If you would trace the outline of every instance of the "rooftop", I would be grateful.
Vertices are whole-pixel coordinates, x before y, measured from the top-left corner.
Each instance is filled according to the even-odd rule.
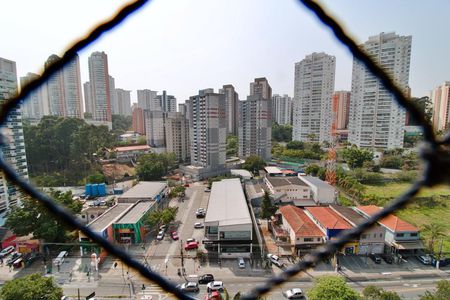
[[[331,189],[335,190],[335,188],[326,182],[316,177],[302,175],[298,177],[303,181],[306,181],[316,186],[321,189]]]
[[[119,203],[114,206],[88,224],[88,226],[92,231],[96,232],[100,232],[117,220],[120,216],[128,210],[132,205],[131,203]]]
[[[392,214],[391,214],[378,221],[378,223],[390,229],[395,232],[408,231],[419,231],[419,229],[411,224],[407,222]],[[371,216],[375,214],[381,210],[382,208],[379,207],[374,205],[370,205],[366,206],[358,206],[356,209],[368,216]]]
[[[131,146],[117,147],[116,146],[115,151],[120,152],[132,151],[141,150],[149,150],[152,148],[148,145],[137,145],[135,146]]]
[[[268,166],[264,167],[265,171],[270,174],[282,174],[281,170],[277,167],[271,166]]]
[[[329,207],[306,207],[305,210],[309,212],[313,217],[327,229],[339,229],[344,230],[353,228],[353,226]]]
[[[252,178],[253,176],[248,170],[244,169],[231,169],[230,171],[232,175],[235,175],[247,178],[248,176],[248,178]]]
[[[289,224],[295,233],[296,237],[309,237],[313,236],[315,237],[320,236],[324,236],[324,234],[314,222],[307,216],[303,210],[295,206],[291,205],[282,206],[279,210],[280,212]]]
[[[156,181],[141,181],[136,185],[120,196],[119,199],[122,198],[150,198],[155,199],[155,198],[163,189],[167,187],[167,182],[163,181],[164,182]]]
[[[290,177],[291,176],[283,177],[276,177],[266,176],[267,180],[271,183],[271,185],[275,187],[284,186],[295,185],[308,186],[305,182],[294,176]]]
[[[205,223],[218,222],[219,226],[246,224],[251,224],[252,222],[244,193],[241,184],[240,179],[234,178],[236,179],[225,179],[221,181],[212,183],[210,197],[207,209],[207,213],[205,219]]]
[[[119,219],[114,223],[117,224],[134,224],[138,222],[149,210],[155,203],[156,202],[150,201],[146,201],[144,202],[138,202]]]
[[[359,224],[360,224],[366,220],[366,218],[365,218],[354,210],[352,208],[343,206],[335,205],[331,205],[330,207],[339,214],[355,226]]]

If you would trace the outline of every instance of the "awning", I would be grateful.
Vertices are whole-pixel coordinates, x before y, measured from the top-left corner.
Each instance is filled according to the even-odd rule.
[[[393,242],[392,244],[396,249],[401,250],[410,250],[419,249],[423,249],[425,248],[422,242],[423,241],[417,240],[415,241],[411,241],[397,242]]]

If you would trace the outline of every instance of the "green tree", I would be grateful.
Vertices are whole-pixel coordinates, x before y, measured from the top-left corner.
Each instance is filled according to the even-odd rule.
[[[373,285],[368,285],[370,286],[365,287],[362,293],[363,293],[363,299],[366,300],[401,300],[401,298],[396,292],[386,291],[384,289],[377,287]]]
[[[87,179],[88,183],[96,184],[97,183],[102,183],[106,182],[106,177],[102,174],[97,172],[97,173],[89,175]]]
[[[10,229],[19,236],[31,234],[36,238],[45,240],[47,242],[63,242],[68,240],[68,233],[67,228],[63,223],[44,208],[44,206],[34,199],[28,198],[23,200],[23,206],[21,207],[14,208],[8,217],[6,223],[6,227]],[[82,208],[82,203],[72,199],[72,194],[70,191],[63,193],[59,191],[51,191],[50,196],[59,204],[65,207],[70,212],[73,214],[78,214]]]
[[[325,276],[317,278],[317,279],[313,287],[309,290],[307,294],[309,300],[327,300],[331,299],[336,300],[355,300],[360,298],[357,292],[349,287],[345,281],[342,277],[334,276]]]
[[[243,168],[249,170],[247,171],[255,172],[255,173],[259,170],[261,170],[265,165],[266,167],[266,162],[260,157],[256,155],[251,155],[245,159],[245,163],[242,166]]]
[[[186,188],[184,186],[180,185],[178,186],[176,186],[172,188],[170,193],[170,197],[173,197],[171,198],[177,197],[183,194],[184,194]]]
[[[286,146],[287,149],[302,150],[305,148],[304,142],[300,141],[298,141],[294,140],[287,143]]]
[[[237,156],[238,154],[238,145],[239,147],[238,141],[238,137],[234,135],[228,135],[226,141],[227,142],[226,149],[226,155],[229,156]]]
[[[290,125],[280,125],[275,122],[273,123],[272,124],[272,140],[278,142],[288,142],[292,140],[292,126]]]
[[[411,100],[416,107],[424,114],[425,118],[428,122],[431,122],[432,114],[432,109],[433,105],[429,97],[427,96],[423,96],[425,97],[416,98],[418,97],[412,97]],[[410,121],[410,125],[420,125],[417,121],[411,118]]]
[[[422,231],[427,234],[428,245],[428,249],[433,253],[434,253],[435,243],[439,238],[445,236],[445,229],[443,225],[438,223],[431,223],[423,226]]]
[[[37,300],[41,299],[52,300],[59,300],[63,297],[63,292],[62,288],[57,285],[54,281],[52,277],[44,277],[37,273],[14,279],[6,282],[1,290],[0,295],[0,300]]]
[[[420,300],[447,300],[449,299],[450,291],[450,281],[446,280],[442,280],[437,283],[437,288],[435,292],[426,291],[424,295],[422,296],[421,296]]]
[[[313,176],[317,176],[321,169],[323,169],[325,168],[321,168],[319,165],[315,164],[309,164],[305,169],[306,174]]]
[[[162,209],[153,211],[148,215],[147,220],[147,224],[151,227],[158,227],[163,224],[168,224],[176,219],[176,216],[178,211],[178,207],[169,207]]]
[[[266,219],[268,219],[276,212],[277,208],[275,205],[273,205],[269,195],[267,191],[266,191],[263,198],[261,206],[261,218]]]
[[[122,133],[127,131],[131,129],[132,125],[132,116],[128,116],[118,115],[113,114],[112,117],[112,130],[117,132],[121,132]]]
[[[401,168],[403,164],[403,159],[401,155],[383,155],[383,156],[380,161],[380,166],[384,168],[401,169]]]
[[[137,170],[137,174],[140,180],[146,181],[147,180],[160,180],[168,171],[174,169],[177,165],[177,161],[175,153],[166,153],[158,154],[154,153],[150,153],[142,156],[138,159]]]
[[[356,147],[349,147],[351,148],[346,148],[343,152],[343,157],[345,161],[346,161],[350,168],[361,168],[363,165],[365,161],[369,161],[373,159],[373,153],[369,150],[364,149],[360,149]]]

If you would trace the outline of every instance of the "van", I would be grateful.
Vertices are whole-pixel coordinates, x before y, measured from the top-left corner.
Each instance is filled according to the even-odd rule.
[[[245,269],[245,262],[243,258],[241,257],[239,258],[238,259],[238,265],[240,269]]]
[[[62,265],[62,264],[64,261],[65,257],[67,257],[68,253],[67,251],[61,251],[57,257],[53,260],[53,263],[58,266],[58,265]]]

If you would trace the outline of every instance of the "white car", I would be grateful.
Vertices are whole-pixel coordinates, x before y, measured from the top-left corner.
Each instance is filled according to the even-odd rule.
[[[425,265],[431,265],[432,261],[430,256],[426,255],[424,255],[416,257],[420,260],[418,261],[420,261]]]
[[[182,292],[193,292],[198,293],[199,291],[199,287],[197,282],[187,282],[182,284],[181,284],[177,286]]]
[[[163,240],[165,233],[164,235],[164,231],[160,231],[157,236],[156,239],[159,241]]]
[[[303,291],[299,288],[295,288],[288,290],[282,293],[288,299],[303,299],[304,297]]]
[[[203,225],[205,224],[201,223],[198,222],[194,224],[194,228],[199,229],[199,228],[203,228],[205,226]]]
[[[190,238],[186,239],[186,241],[187,245],[188,244],[192,242],[196,242],[196,239],[194,238]]]
[[[222,292],[224,289],[223,282],[221,281],[212,281],[207,284],[207,290],[208,292],[213,291],[217,291]]]
[[[15,247],[13,246],[9,246],[5,248],[0,252],[0,258],[6,257],[6,256],[15,251]]]
[[[267,256],[268,259],[272,261],[275,260],[275,261],[279,261],[279,257],[276,255],[268,253]]]
[[[245,262],[243,258],[241,257],[239,258],[238,259],[238,265],[240,269],[245,269]]]
[[[280,268],[283,268],[284,266],[284,264],[280,261],[278,256],[271,254],[267,254],[267,257],[271,263],[275,265]]]

